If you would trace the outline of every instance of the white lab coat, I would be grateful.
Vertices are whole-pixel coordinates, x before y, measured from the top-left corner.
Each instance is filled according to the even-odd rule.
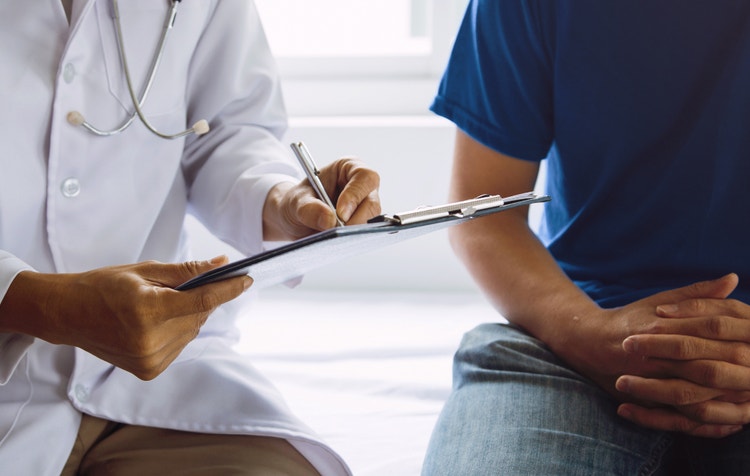
[[[187,258],[182,216],[188,209],[217,235],[247,254],[262,250],[261,213],[266,192],[279,181],[299,179],[287,148],[278,141],[287,125],[275,69],[253,3],[248,0],[183,0],[144,112],[162,132],[180,131],[202,118],[210,122],[211,132],[205,136],[169,141],[152,136],[138,120],[122,134],[102,139],[65,121],[69,111],[77,110],[99,128],[116,128],[131,107],[119,58],[109,0],[75,0],[70,27],[59,0],[0,2],[0,87],[3,111],[0,127],[0,300],[16,274],[25,268],[45,272],[77,272],[99,267],[154,259],[171,263]],[[51,344],[22,335],[0,334],[0,474],[58,475],[69,454],[77,432],[81,412],[125,423],[201,432],[270,435],[289,439],[324,475],[350,473],[341,459],[291,414],[272,385],[229,347],[237,340],[231,303],[213,314],[199,336],[163,374],[147,383],[81,350]],[[146,75],[167,11],[167,0],[121,0],[120,5],[128,62],[138,91]]]

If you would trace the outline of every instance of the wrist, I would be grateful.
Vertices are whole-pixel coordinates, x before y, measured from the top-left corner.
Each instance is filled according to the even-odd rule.
[[[32,271],[23,271],[16,276],[7,291],[0,305],[0,333],[20,333],[50,341],[49,336],[54,334],[56,315],[53,309],[60,300],[54,296],[62,296],[58,291],[60,275],[45,274]]]
[[[583,348],[591,345],[590,339],[595,333],[594,329],[601,320],[596,317],[601,313],[601,308],[586,296],[579,299],[568,297],[563,299],[565,305],[559,301],[547,307],[548,311],[542,311],[544,318],[536,322],[532,334],[545,343],[552,352],[568,362],[578,360],[576,354]]]
[[[289,182],[281,182],[270,189],[266,197],[263,208],[263,239],[267,241],[281,241],[289,239],[285,226],[284,205],[287,194],[296,184]]]

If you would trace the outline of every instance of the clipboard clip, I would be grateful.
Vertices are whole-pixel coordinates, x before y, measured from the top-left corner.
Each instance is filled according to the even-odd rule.
[[[374,218],[369,221],[370,223],[383,222],[388,222],[393,224],[404,225],[422,222],[434,219],[445,218],[450,216],[463,217],[471,216],[478,211],[484,209],[502,206],[507,202],[499,195],[488,195],[484,194],[476,198],[447,204],[438,206],[429,206],[419,207],[413,210],[392,214],[384,214]]]

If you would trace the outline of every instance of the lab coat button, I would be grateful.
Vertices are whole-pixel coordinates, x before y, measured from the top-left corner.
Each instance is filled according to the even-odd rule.
[[[71,198],[75,197],[79,195],[81,190],[79,181],[74,178],[69,178],[64,180],[61,188],[62,192],[65,197]]]
[[[76,71],[74,66],[72,63],[68,63],[64,66],[63,71],[63,78],[65,82],[69,84],[72,83],[75,78],[76,75]]]
[[[75,387],[75,397],[78,401],[82,402],[86,402],[87,401],[89,397],[89,393],[87,388],[84,385],[78,384]]]

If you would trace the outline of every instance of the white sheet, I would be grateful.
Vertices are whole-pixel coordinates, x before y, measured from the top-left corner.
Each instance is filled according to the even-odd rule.
[[[239,347],[280,389],[295,412],[322,435],[348,462],[356,476],[418,476],[431,431],[451,386],[451,360],[463,333],[482,322],[499,321],[500,317],[480,295],[475,293],[451,294],[376,294],[326,294],[276,288],[265,291],[248,310],[248,317],[240,322],[242,337]]]

